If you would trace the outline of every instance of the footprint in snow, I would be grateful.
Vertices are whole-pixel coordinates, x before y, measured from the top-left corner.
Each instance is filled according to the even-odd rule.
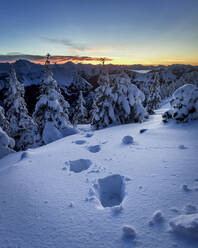
[[[93,135],[93,133],[88,133],[84,136],[87,138],[91,138]]]
[[[189,149],[187,147],[183,145],[179,145],[178,148],[182,150]]]
[[[112,207],[119,206],[122,202],[125,196],[125,188],[124,177],[118,174],[114,174],[103,178],[100,178],[97,185],[98,197],[102,206],[105,208],[106,207]]]
[[[187,184],[184,184],[180,187],[184,190],[182,191],[188,192],[192,191],[191,190],[188,186]]]
[[[100,145],[93,145],[95,146],[90,146],[87,148],[89,152],[96,153],[100,151],[101,149]]]
[[[83,171],[88,169],[91,165],[92,164],[91,160],[87,159],[77,159],[79,160],[75,160],[66,162],[67,165],[68,163],[70,171],[77,173],[79,173]]]
[[[78,140],[73,142],[73,143],[80,145],[85,144],[87,142],[84,140]]]
[[[149,129],[140,129],[139,133],[140,131],[140,135],[141,134],[147,131]]]

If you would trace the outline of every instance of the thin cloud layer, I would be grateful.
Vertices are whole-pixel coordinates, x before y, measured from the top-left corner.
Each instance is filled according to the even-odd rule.
[[[80,52],[85,51],[89,48],[85,45],[81,44],[77,44],[68,39],[62,39],[48,38],[44,37],[43,39],[47,41],[48,42],[56,44],[60,44],[64,46],[68,47],[72,50]]]
[[[37,63],[43,64],[45,62],[46,58],[46,56],[36,55],[31,55],[15,53],[9,54],[11,53],[5,55],[1,55],[0,53],[0,62],[13,62],[17,60],[22,59],[28,60],[32,62]],[[65,63],[71,61],[75,63],[84,62],[97,62],[101,61],[101,58],[99,57],[81,56],[51,56],[51,63]],[[106,61],[112,61],[112,59],[110,58],[105,58]]]

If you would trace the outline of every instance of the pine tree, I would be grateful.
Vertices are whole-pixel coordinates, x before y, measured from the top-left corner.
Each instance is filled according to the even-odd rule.
[[[115,104],[116,118],[120,124],[122,124],[134,122],[141,122],[147,117],[147,113],[145,109],[142,104],[145,98],[143,93],[133,84],[132,84],[130,79],[128,75],[122,71],[121,75],[116,77],[113,82],[114,88],[113,92],[115,92],[116,96],[115,98],[116,102]]]
[[[161,101],[160,90],[160,78],[159,73],[156,73],[154,77],[154,80],[150,87],[150,92],[147,104],[147,111],[151,114],[155,113],[154,112],[154,110],[158,109],[160,106]]]
[[[39,141],[38,128],[31,117],[28,114],[28,112],[26,104],[24,98],[24,92],[25,94],[24,86],[17,80],[16,73],[13,66],[11,65],[10,69],[9,80],[9,86],[4,103],[6,111],[6,117],[9,122],[9,133],[8,133],[11,137],[15,139],[16,147],[15,145],[16,150],[24,150],[30,147],[33,147]]]
[[[42,80],[41,85],[41,94],[37,103],[36,102],[35,110],[33,114],[33,118],[38,125],[43,144],[47,144],[53,141],[73,133],[76,132],[72,127],[68,117],[69,109],[69,104],[64,98],[61,93],[56,81],[53,79],[53,75],[48,66],[49,62],[45,69],[43,82]]]
[[[114,112],[114,96],[112,91],[113,89],[110,84],[110,79],[108,73],[104,71],[103,70],[99,77],[98,82],[99,86],[95,91],[95,97],[93,105],[92,116],[92,124],[96,129],[100,129],[108,126],[111,124],[116,123],[116,118]]]
[[[106,127],[112,124],[121,124],[133,122],[142,122],[147,115],[146,111],[142,105],[144,99],[144,95],[136,86],[132,84],[130,79],[127,74],[123,72],[120,76],[116,75],[110,80],[109,76],[105,76],[104,72],[99,78],[100,85],[96,90],[96,94],[94,104],[93,117],[92,121],[92,125],[96,127],[97,129]]]
[[[73,123],[75,127],[78,124],[87,124],[88,122],[87,117],[88,119],[88,114],[85,104],[86,104],[84,99],[83,96],[82,92],[81,90],[77,101],[77,105],[76,105],[74,114],[73,119]]]

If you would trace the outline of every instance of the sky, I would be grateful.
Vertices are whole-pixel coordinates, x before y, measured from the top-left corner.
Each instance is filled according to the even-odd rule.
[[[69,0],[0,0],[0,62],[15,60],[21,58],[27,58],[35,62],[39,62],[43,61],[43,57],[49,52],[54,57],[54,61],[62,63],[66,61],[99,63],[99,57],[105,57],[109,60],[105,63],[120,64],[173,64],[177,63],[198,65],[198,0]]]

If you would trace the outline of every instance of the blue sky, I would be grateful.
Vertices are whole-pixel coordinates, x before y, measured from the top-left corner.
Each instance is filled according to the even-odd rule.
[[[127,64],[140,63],[146,64],[165,63],[198,63],[198,0],[168,0],[164,1],[158,0],[108,0],[104,1],[88,0],[74,0],[70,1],[66,0],[36,0],[32,1],[28,0],[0,0],[0,18],[1,22],[0,29],[0,55],[10,54],[14,53],[44,55],[49,51],[52,55],[85,56],[97,57],[104,56],[112,58],[114,63],[123,63]]]

